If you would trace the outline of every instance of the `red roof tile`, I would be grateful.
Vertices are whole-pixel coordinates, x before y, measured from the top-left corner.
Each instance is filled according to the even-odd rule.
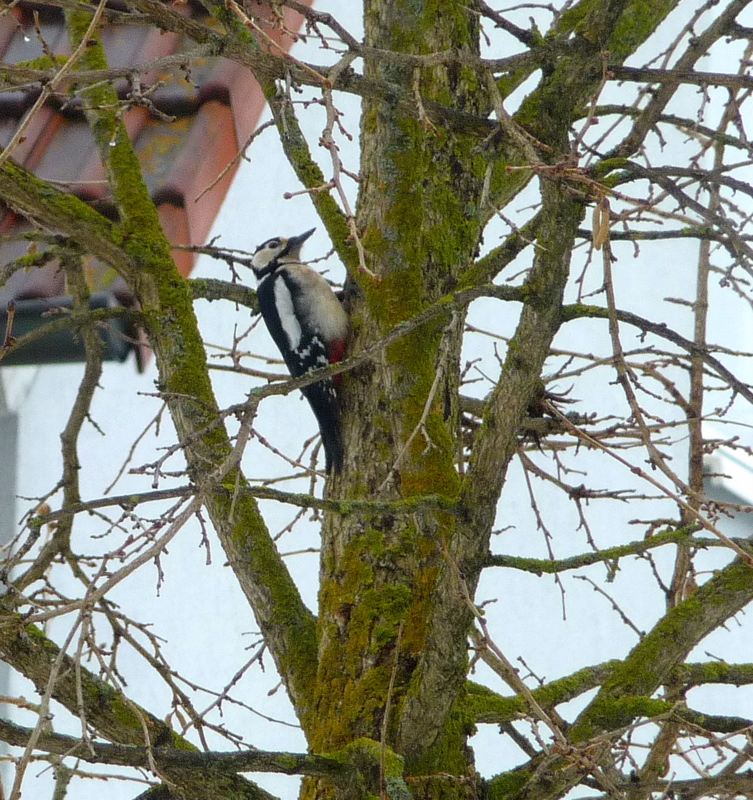
[[[249,70],[223,59],[206,60],[191,66],[190,82],[178,72],[143,76],[144,87],[164,79],[165,84],[149,95],[157,109],[176,118],[171,122],[143,107],[130,108],[122,115],[143,167],[144,176],[170,242],[176,245],[203,245],[237,169],[235,163],[210,191],[205,191],[231,162],[256,127],[266,101]],[[49,100],[25,129],[24,139],[13,152],[13,158],[43,178],[93,203],[106,214],[109,192],[93,139],[80,109],[57,98]],[[0,18],[0,56],[5,64],[29,60],[45,54],[34,28],[33,10],[39,11],[39,23],[45,42],[56,54],[70,51],[61,8],[22,2]],[[136,25],[109,25],[101,32],[111,68],[147,63],[159,57],[182,51],[184,43],[179,35]],[[0,291],[0,310],[13,298],[58,297],[64,293],[64,282],[54,265],[15,274]],[[0,144],[5,145],[39,95],[39,88],[0,94]],[[114,291],[119,302],[128,305],[132,300],[124,284],[103,273],[100,280],[93,269],[93,288]],[[31,226],[8,209],[0,217],[0,234],[23,233]],[[0,268],[27,252],[27,242],[5,241],[0,244]],[[188,275],[194,264],[194,255],[177,250],[173,252],[181,274]],[[199,4],[175,3],[185,14],[203,14]],[[299,28],[301,18],[286,9],[286,24],[291,31]],[[283,48],[292,44],[275,31],[272,35]]]

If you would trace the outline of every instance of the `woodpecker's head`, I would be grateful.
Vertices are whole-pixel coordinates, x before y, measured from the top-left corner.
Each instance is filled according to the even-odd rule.
[[[268,240],[257,247],[252,258],[252,268],[258,280],[275,271],[282,264],[299,262],[301,249],[306,240],[317,230],[313,228],[304,233],[290,238],[276,237]]]

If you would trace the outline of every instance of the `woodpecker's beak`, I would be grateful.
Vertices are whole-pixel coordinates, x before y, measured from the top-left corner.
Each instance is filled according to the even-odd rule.
[[[290,237],[288,241],[288,246],[289,250],[295,252],[300,249],[306,240],[315,232],[316,228],[312,228],[306,232],[297,236]]]
[[[284,255],[289,258],[300,260],[300,255],[302,247],[305,242],[314,232],[317,228],[313,228],[308,231],[300,235],[291,237],[287,240],[287,244]]]

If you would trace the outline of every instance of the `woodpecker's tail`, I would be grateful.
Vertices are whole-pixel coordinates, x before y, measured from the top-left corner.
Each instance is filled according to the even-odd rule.
[[[343,461],[343,448],[340,429],[339,406],[332,379],[327,379],[306,387],[301,390],[309,403],[318,422],[325,454],[325,467],[327,472],[340,472]]]

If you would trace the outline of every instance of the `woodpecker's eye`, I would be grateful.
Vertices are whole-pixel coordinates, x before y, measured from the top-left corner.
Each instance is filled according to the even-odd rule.
[[[264,242],[257,247],[254,252],[255,254],[260,252],[264,250],[274,250],[280,247],[281,241],[279,238],[275,238]]]

